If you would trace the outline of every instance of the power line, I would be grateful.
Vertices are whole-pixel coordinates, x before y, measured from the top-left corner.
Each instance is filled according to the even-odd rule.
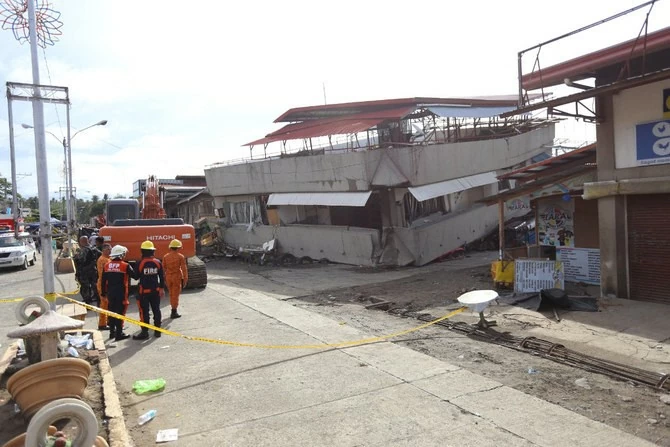
[[[43,57],[45,62],[45,66],[47,70],[47,74],[49,79],[49,84],[52,85],[53,83],[47,58],[45,48],[42,48]],[[59,130],[61,134],[61,137],[64,138],[64,136],[62,133],[62,125],[57,105],[54,103],[53,105],[55,110],[59,126]],[[68,106],[69,108],[69,105],[65,105]]]

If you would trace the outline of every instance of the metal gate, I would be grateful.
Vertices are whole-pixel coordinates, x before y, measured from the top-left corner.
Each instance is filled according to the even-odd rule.
[[[654,194],[650,195],[627,195],[628,242],[630,297],[635,300],[652,301],[670,304],[670,194]]]

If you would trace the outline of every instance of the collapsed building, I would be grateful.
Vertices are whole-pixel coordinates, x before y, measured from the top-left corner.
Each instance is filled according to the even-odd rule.
[[[292,108],[274,121],[287,125],[249,144],[250,156],[247,160],[217,164],[205,168],[207,188],[213,199],[225,242],[234,246],[259,245],[274,238],[282,251],[300,257],[359,265],[423,265],[494,230],[498,224],[498,210],[479,201],[510,187],[509,181],[498,182],[498,175],[531,163],[546,155],[554,140],[554,121],[530,115],[500,118],[500,114],[516,109],[518,96],[470,98],[407,98]]]

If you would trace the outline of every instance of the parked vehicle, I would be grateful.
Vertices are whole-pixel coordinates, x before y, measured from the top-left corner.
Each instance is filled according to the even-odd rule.
[[[125,260],[133,265],[139,263],[141,258],[141,244],[145,241],[152,241],[156,247],[156,256],[162,258],[169,250],[169,243],[174,239],[178,239],[183,243],[181,253],[186,257],[188,272],[188,281],[185,288],[198,288],[205,287],[207,283],[206,264],[196,256],[196,242],[194,226],[185,224],[182,218],[167,218],[162,202],[162,195],[158,181],[155,176],[149,176],[144,189],[141,211],[139,201],[132,199],[111,199],[106,202],[106,225],[99,229],[99,235],[104,237],[105,241],[113,245],[119,244],[129,248]]]
[[[27,269],[29,265],[34,265],[37,259],[35,246],[30,233],[20,233],[18,238],[12,233],[2,233],[0,236],[0,268],[15,267],[19,267],[23,270]]]

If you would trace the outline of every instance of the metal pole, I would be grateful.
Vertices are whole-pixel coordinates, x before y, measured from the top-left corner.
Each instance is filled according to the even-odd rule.
[[[54,263],[52,247],[52,232],[49,193],[47,161],[45,142],[45,132],[43,106],[40,89],[34,86],[32,103],[36,157],[36,169],[38,180],[38,190],[40,221],[40,234],[42,246],[43,282],[45,297],[49,300],[51,309],[56,310],[54,294],[55,290],[54,279]],[[40,85],[35,6],[35,0],[28,0],[29,26],[33,85]]]
[[[12,185],[12,213],[15,229],[15,235],[17,238],[19,233],[18,222],[18,206],[17,189],[16,166],[15,149],[13,125],[12,100],[8,87],[7,91],[8,113],[9,130],[10,152],[11,173]]]
[[[505,238],[505,234],[504,227],[505,229],[504,212],[504,202],[501,198],[498,202],[499,214],[499,260],[504,260]]]
[[[522,73],[522,57],[523,53],[519,52],[518,55],[518,66],[517,64],[518,72],[518,108],[522,108],[524,104],[523,92]]]
[[[65,206],[66,218],[68,222],[70,218],[69,201],[68,190],[69,192],[68,183],[68,178],[67,171],[68,173],[67,159],[67,155],[66,140],[67,139],[63,138],[62,142],[63,148],[64,160],[63,162],[64,166],[65,184],[66,182],[64,193],[64,197],[66,205]]]
[[[69,90],[68,92],[68,100],[66,105],[67,113],[66,111],[67,129],[67,145],[66,150],[67,154],[66,165],[67,163],[68,189],[67,193],[68,213],[68,220],[67,224],[68,232],[68,238],[70,241],[74,234],[76,218],[75,207],[76,202],[74,198],[74,193],[72,175],[71,144],[71,130],[70,113]]]

